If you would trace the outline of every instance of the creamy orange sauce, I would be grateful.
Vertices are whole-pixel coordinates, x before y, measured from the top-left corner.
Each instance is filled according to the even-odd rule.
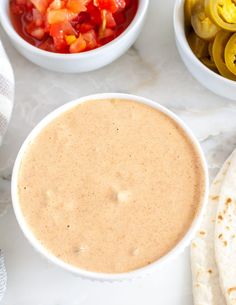
[[[164,114],[148,106],[127,100],[94,100],[77,106],[56,118],[46,127],[28,147],[23,158],[20,169],[18,188],[20,202],[23,214],[28,224],[38,240],[53,254],[69,264],[91,271],[111,273],[120,273],[130,271],[147,265],[157,260],[173,248],[182,238],[190,226],[198,210],[204,191],[204,178],[202,166],[195,148],[176,123]]]

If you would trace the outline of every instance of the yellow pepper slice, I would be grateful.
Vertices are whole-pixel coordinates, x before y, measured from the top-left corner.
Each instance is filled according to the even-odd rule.
[[[212,40],[220,29],[217,25],[213,23],[211,19],[207,16],[205,12],[205,8],[203,3],[196,3],[194,7],[192,8],[191,23],[194,30],[197,35],[201,38],[207,40]]]
[[[215,64],[213,57],[213,49],[212,51],[213,47],[213,41],[210,41],[208,45],[208,56],[204,57],[200,59],[203,64],[213,71],[217,73],[218,71],[218,70]]]
[[[230,38],[232,34],[229,32],[223,31],[222,29],[216,36],[214,41],[213,46],[212,52],[214,61],[218,70],[221,75],[227,78],[232,80],[236,80],[236,75],[235,75],[228,69],[226,65],[225,60],[224,54],[226,45]]]
[[[212,51],[213,47],[213,42],[215,41],[210,41],[208,45],[208,52],[211,59],[213,62],[213,49]]]
[[[215,72],[218,72],[218,70],[214,62],[215,61],[213,61],[207,57],[203,57],[205,58],[201,58],[201,62],[210,69]]]
[[[198,2],[202,2],[205,0],[185,0],[184,7],[185,24],[187,26],[191,26],[191,21],[192,9],[195,5]]]
[[[225,48],[225,62],[228,69],[235,75],[236,75],[236,33],[234,33],[230,38]]]
[[[189,44],[193,52],[196,56],[196,57],[200,59],[201,58],[206,57],[208,54],[208,45],[207,41],[204,40],[199,37],[194,33],[196,32],[192,32],[187,38]]]
[[[205,0],[205,5],[206,13],[217,25],[223,29],[230,31],[236,31],[236,4],[234,0]]]

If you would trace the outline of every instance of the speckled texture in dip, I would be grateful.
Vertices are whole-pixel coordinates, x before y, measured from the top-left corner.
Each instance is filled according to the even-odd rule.
[[[145,266],[153,262],[171,250],[184,235],[189,228],[198,210],[204,191],[204,175],[199,157],[193,145],[178,126],[166,115],[146,105],[126,100],[97,100],[80,104],[52,121],[28,147],[21,163],[18,188],[20,203],[24,217],[38,240],[53,254],[68,263],[92,271],[111,273],[122,273]]]

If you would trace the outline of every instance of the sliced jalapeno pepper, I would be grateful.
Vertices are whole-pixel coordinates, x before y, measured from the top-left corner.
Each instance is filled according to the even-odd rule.
[[[201,58],[206,57],[208,54],[208,45],[207,41],[204,40],[199,37],[194,33],[196,32],[191,32],[187,38],[190,46],[193,52],[196,56],[196,57],[200,59]]]
[[[201,58],[201,62],[210,69],[215,72],[218,72],[218,70],[214,62],[215,61],[213,61],[207,57],[203,57],[205,58]]]
[[[214,61],[218,70],[221,75],[227,78],[232,80],[236,80],[236,75],[233,74],[227,67],[225,61],[225,56],[224,56],[226,44],[227,44],[232,34],[229,32],[223,31],[222,29],[216,36],[214,41],[213,46],[212,52]]]
[[[192,9],[196,3],[197,2],[202,1],[202,2],[205,0],[185,0],[184,6],[184,10],[185,24],[187,26],[191,26],[191,15]]]
[[[210,69],[215,72],[218,72],[218,70],[215,64],[213,57],[212,51],[213,45],[213,41],[210,41],[208,45],[208,56],[201,58],[202,63],[208,67]]]
[[[213,23],[211,19],[207,16],[205,12],[204,3],[198,2],[197,2],[192,9],[191,14],[192,12],[191,19],[191,23],[194,30],[197,35],[201,38],[207,40],[212,40],[220,29],[217,25]]]
[[[236,33],[234,33],[230,38],[225,48],[225,62],[228,69],[235,75],[236,75]]]
[[[205,0],[205,7],[207,15],[220,27],[223,29],[230,31],[236,31],[236,6],[234,0]]]
[[[214,51],[212,51],[213,47],[213,41],[210,41],[208,45],[208,52],[211,59],[213,62],[213,56],[212,52]]]

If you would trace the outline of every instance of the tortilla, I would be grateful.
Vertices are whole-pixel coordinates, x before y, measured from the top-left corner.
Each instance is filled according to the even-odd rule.
[[[216,217],[215,230],[215,252],[216,260],[219,271],[219,275],[221,287],[227,303],[229,305],[236,305],[236,150],[232,156],[231,163],[227,172],[223,183]]]
[[[212,184],[210,190],[209,199],[203,219],[200,228],[192,242],[191,249],[191,262],[193,286],[194,305],[225,305],[226,303],[220,287],[218,270],[215,259],[214,239],[215,233],[215,221],[221,189],[225,176],[230,164],[230,157],[225,163]]]

